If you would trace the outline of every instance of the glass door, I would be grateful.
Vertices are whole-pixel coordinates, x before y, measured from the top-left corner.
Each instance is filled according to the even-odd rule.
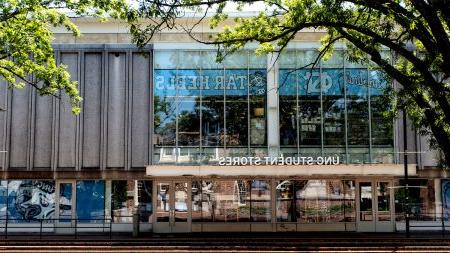
[[[388,181],[378,181],[376,191],[376,205],[377,209],[376,210],[376,232],[393,232],[394,227],[393,212],[393,199],[390,198],[393,194],[392,182]]]
[[[190,183],[185,181],[156,181],[154,192],[156,197],[155,209],[154,232],[159,233],[174,233],[189,232],[191,220],[190,217]]]
[[[392,181],[372,180],[370,181],[360,181],[358,184],[358,196],[359,200],[357,204],[358,211],[357,224],[357,232],[394,232],[393,211],[393,202],[391,198],[393,189],[392,188]]]
[[[373,206],[374,206],[373,199],[373,181],[361,181],[358,185],[358,194],[359,198],[357,208],[358,206],[357,229],[358,232],[375,232],[375,218],[374,220],[375,212]]]
[[[74,209],[75,205],[75,199],[76,192],[75,181],[60,181],[57,183],[56,192],[57,193],[56,200],[57,205],[56,206],[56,229],[57,233],[74,233],[75,229],[74,230],[75,224],[75,213]]]

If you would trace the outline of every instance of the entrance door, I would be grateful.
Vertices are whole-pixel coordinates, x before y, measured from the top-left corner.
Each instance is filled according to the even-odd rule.
[[[394,232],[393,207],[393,190],[391,181],[375,180],[367,181],[362,181],[358,182],[358,202],[357,206],[358,210],[357,225],[357,232]]]
[[[153,229],[155,233],[177,233],[190,232],[191,225],[190,210],[190,200],[191,192],[190,182],[184,181],[157,181],[154,187],[154,196],[156,196],[155,213]]]
[[[56,232],[59,233],[70,233],[70,234],[75,232],[75,213],[74,206],[75,208],[76,182],[74,181],[58,181],[56,189],[56,220]]]

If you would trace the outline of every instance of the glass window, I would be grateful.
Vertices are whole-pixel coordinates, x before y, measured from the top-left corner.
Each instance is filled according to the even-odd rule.
[[[271,188],[269,180],[251,180],[251,212],[250,214],[252,222],[270,222],[272,214],[271,211]]]
[[[176,50],[172,51],[155,51],[155,58],[155,62],[154,79],[154,146],[153,163],[178,163],[187,164],[192,163],[217,164],[221,156],[246,156],[250,153],[264,156],[267,152],[266,135],[266,57],[253,55],[249,56],[248,52],[244,51],[228,56],[222,65],[216,62],[216,52],[210,51],[188,51]]]
[[[280,143],[282,150],[286,150],[289,154],[288,148],[291,148],[291,152],[297,153],[297,129],[298,131],[297,124],[297,75],[295,71],[290,69],[283,69],[279,71],[280,79],[279,103],[280,109]]]
[[[115,180],[111,182],[111,215],[113,222],[118,223],[126,222],[128,223],[132,222],[132,215],[134,204],[134,186],[135,182],[133,180],[129,181],[123,180]]]
[[[343,180],[343,184],[345,195],[345,205],[344,209],[345,215],[345,221],[348,222],[355,222],[356,220],[356,209],[355,200],[356,196],[355,181],[349,180],[345,180],[344,182]]]
[[[295,208],[294,203],[294,181],[288,180],[281,181],[277,181],[276,192],[276,213],[277,221],[284,222],[295,222],[297,217]]]
[[[8,182],[8,196],[7,201],[8,211],[7,209],[9,222],[13,223],[16,222],[31,221],[39,219],[50,219],[54,218],[55,206],[55,185],[54,181],[34,180],[13,180]]]
[[[441,184],[442,190],[441,188],[442,198],[443,212],[444,217],[443,217],[445,221],[449,221],[450,219],[450,180],[441,180]]]
[[[71,222],[71,221],[73,217],[73,190],[74,186],[73,183],[69,182],[60,182],[59,185],[59,218],[61,222]]]
[[[192,205],[191,216],[192,222],[198,222],[202,221],[202,181],[192,181],[191,197]]]
[[[88,223],[100,223],[104,222],[105,210],[105,182],[101,180],[83,180],[77,181],[76,188],[76,210],[77,218],[79,222]]]
[[[388,80],[386,75],[382,72],[377,70],[371,70],[369,73],[369,79],[371,110],[371,133],[373,153],[372,156],[373,162],[380,163],[393,163],[394,158],[393,151],[393,120],[384,115],[389,109],[389,101],[386,101],[384,94],[389,88],[389,83],[385,80]]]
[[[346,72],[347,106],[348,120],[348,137],[349,155],[350,163],[365,163],[370,161],[368,146],[369,146],[369,113],[368,98],[367,75],[367,69],[347,69]]]
[[[343,59],[342,51],[335,51],[330,59],[322,64],[323,68],[322,67],[321,81],[322,85],[323,121],[324,149],[324,155],[339,155],[343,158],[345,158],[345,146],[346,142],[345,135],[345,99],[344,82]]]
[[[170,216],[170,183],[161,182],[157,184],[157,197],[156,214],[156,218],[157,222],[169,222]]]
[[[372,221],[373,219],[372,195],[372,183],[370,182],[360,182],[359,184],[360,196],[360,221]]]
[[[300,221],[307,223],[336,222],[340,222],[345,221],[345,194],[342,182],[341,180],[309,180],[304,182],[297,188],[296,192],[298,204],[297,205],[297,212],[300,216]]]
[[[298,99],[299,111],[299,125],[300,137],[299,142],[301,155],[310,156],[321,156],[321,142],[322,130],[321,128],[322,124],[321,119],[322,115],[321,102],[321,95],[320,84],[321,86],[320,70],[318,69],[309,70],[309,69],[299,70],[299,95]]]
[[[436,211],[439,212],[442,210],[436,210],[435,195],[435,188],[433,179],[408,179],[409,191],[409,200],[410,216],[412,220],[423,221],[436,221]],[[395,194],[395,203],[396,221],[404,221],[405,217],[406,209],[406,194],[403,180],[396,181]]]
[[[6,213],[7,215],[7,181],[1,181],[0,179],[0,223],[4,223],[6,218],[7,218]]]
[[[139,217],[141,222],[152,223],[153,206],[152,205],[152,189],[153,182],[148,180],[139,180],[138,182],[137,180],[138,188],[138,203]]]
[[[378,182],[377,185],[377,212],[378,220],[381,221],[390,221],[391,219],[390,206],[390,192],[389,183],[387,182]]]

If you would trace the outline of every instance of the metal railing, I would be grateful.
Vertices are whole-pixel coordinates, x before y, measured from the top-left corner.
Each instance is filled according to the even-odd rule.
[[[450,232],[450,218],[445,216],[444,212],[438,213],[426,213],[420,212],[422,213],[409,213],[409,217],[411,232],[430,231],[441,231],[443,236],[448,232]],[[405,222],[406,213],[396,213],[396,222]]]
[[[87,219],[79,218],[58,218],[38,219],[28,220],[13,218],[0,218],[0,236],[6,239],[10,236],[17,237],[35,235],[41,239],[45,236],[68,236],[73,235],[75,239],[86,234],[90,236],[97,235],[105,235],[110,239],[112,238],[113,228],[113,224],[132,224],[130,223],[115,223],[113,218],[91,218]],[[119,218],[129,218],[133,216],[122,216]]]

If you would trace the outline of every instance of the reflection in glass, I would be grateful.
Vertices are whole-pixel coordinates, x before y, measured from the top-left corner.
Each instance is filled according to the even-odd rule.
[[[59,208],[59,222],[71,222],[72,217],[73,213],[72,201],[72,194],[73,184],[71,183],[60,183],[59,186],[59,204],[58,202]]]
[[[360,221],[372,221],[373,219],[372,197],[372,183],[370,182],[360,182],[359,184],[360,196]]]
[[[251,214],[250,214],[252,222],[270,222],[272,214],[271,213],[271,192],[270,181],[266,180],[252,180],[251,185]]]
[[[385,116],[384,114],[389,108],[389,101],[386,101],[384,94],[389,87],[387,80],[382,72],[377,70],[371,70],[369,73],[369,81],[371,105],[371,132],[373,150],[372,155],[373,161],[377,163],[393,163],[394,156],[393,153],[393,120]]]
[[[184,183],[176,182],[174,186],[175,187],[174,198],[175,203],[174,210],[174,218],[176,222],[187,222],[188,214],[188,206],[187,208],[188,200],[188,192],[187,185],[188,185],[185,181]]]
[[[424,221],[434,221],[438,220],[436,216],[436,210],[437,206],[435,202],[435,184],[434,179],[409,179],[408,182],[409,187],[408,191],[409,207],[411,215],[411,220]],[[405,188],[400,186],[404,186],[404,180],[399,180],[396,185],[395,190],[395,205],[396,221],[404,221],[405,217],[407,200],[406,199]]]
[[[149,180],[139,180],[137,181],[138,187],[138,201],[139,217],[141,222],[150,223],[152,223],[153,206],[152,205],[152,190],[153,182]]]
[[[295,214],[294,197],[294,182],[289,180],[282,181],[277,181],[276,188],[276,213],[277,221],[286,222],[295,222],[297,215]]]
[[[76,212],[79,222],[83,222],[100,223],[104,222],[105,210],[105,181],[99,180],[83,180],[77,181],[76,188]]]
[[[355,195],[356,197],[355,181],[351,180],[345,180],[344,179],[343,184],[345,195],[345,211],[344,209],[345,215],[345,221],[348,222],[355,222],[356,220],[356,214]]]
[[[134,203],[133,195],[128,196],[128,192],[134,192],[134,181],[132,180],[128,181],[124,180],[113,180],[111,183],[111,215],[113,222],[118,223],[124,222],[128,222],[128,223],[132,222],[132,215]]]
[[[377,185],[377,199],[378,207],[377,213],[379,222],[380,221],[390,221],[391,219],[390,204],[390,194],[389,183],[387,182],[378,182]]]
[[[299,107],[299,122],[300,138],[299,143],[300,147],[308,146],[321,148],[321,112],[320,87],[321,81],[319,68],[312,70],[299,70],[299,99],[298,103]]]
[[[284,70],[280,70],[280,81],[281,79],[279,95],[280,117],[280,143],[281,147],[293,147],[297,148],[297,92],[296,71],[289,69]],[[297,153],[297,149],[295,149],[295,154]]]
[[[160,182],[157,185],[157,196],[156,217],[156,221],[159,222],[169,222],[170,216],[170,183],[166,183]]]
[[[191,216],[192,222],[197,222],[202,221],[202,191],[201,186],[202,188],[202,182],[200,181],[192,181],[191,198],[192,205]]]

